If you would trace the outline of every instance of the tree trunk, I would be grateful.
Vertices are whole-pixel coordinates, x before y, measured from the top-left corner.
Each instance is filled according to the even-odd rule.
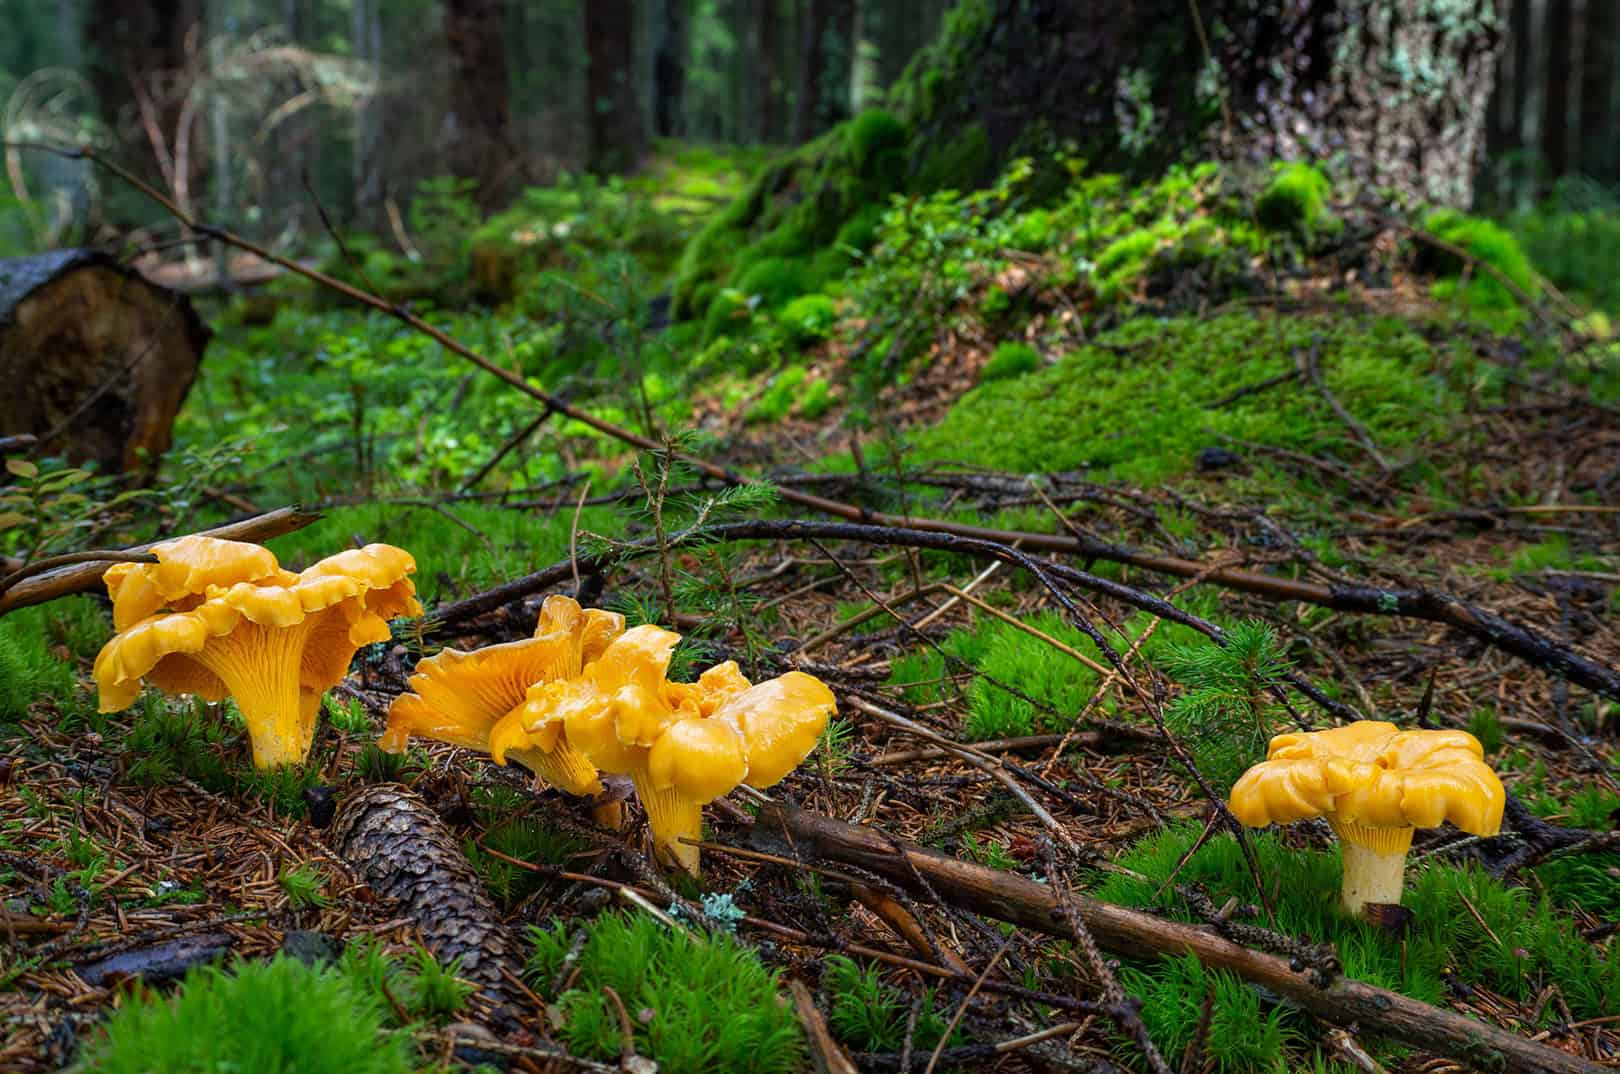
[[[810,0],[801,29],[802,37],[794,132],[795,140],[803,143],[847,116],[847,99],[854,32],[855,0]]]
[[[385,197],[383,168],[381,159],[382,127],[381,83],[383,58],[383,34],[380,8],[381,0],[354,0],[352,11],[351,44],[353,55],[358,59],[369,61],[377,68],[376,90],[360,102],[355,111],[356,132],[352,164],[354,208],[357,218],[364,220],[380,211]]]
[[[511,134],[510,92],[505,49],[506,0],[446,0],[444,14],[445,39],[450,59],[449,104],[445,118],[446,158],[451,175],[475,182],[474,198],[486,211],[503,203],[510,193],[517,170],[518,156]]]
[[[780,116],[782,96],[779,89],[780,54],[779,33],[779,5],[773,0],[751,0],[754,19],[753,35],[754,69],[756,81],[756,111],[754,133],[755,140],[762,143],[770,143],[780,138],[782,126]]]
[[[630,0],[592,0],[584,5],[584,34],[586,49],[586,108],[588,119],[587,170],[599,175],[634,172],[639,167],[646,152],[646,138],[636,90],[634,74],[634,3]]]
[[[1544,21],[1547,43],[1547,62],[1541,136],[1541,150],[1550,178],[1562,177],[1570,168],[1568,131],[1570,116],[1570,77],[1574,59],[1571,34],[1572,0],[1547,0]]]
[[[172,421],[194,380],[209,334],[185,297],[158,287],[104,255],[86,250],[67,250],[31,257],[0,260],[0,382],[8,386],[0,396],[0,436],[32,434],[48,454],[64,453],[72,462],[97,461],[105,472],[145,469],[169,448]]]
[[[1171,161],[1215,151],[1254,160],[1343,157],[1361,178],[1445,204],[1467,205],[1483,146],[1488,100],[1501,39],[1497,0],[1459,0],[1442,11],[1416,0],[1299,0],[1258,11],[1252,0],[1202,0],[1202,34],[1184,0],[983,0],[958,6],[939,39],[910,69],[892,96],[914,128],[914,160],[944,154],[954,158],[953,184],[980,181],[1010,157],[1072,140],[1095,167],[1152,171]]]
[[[119,158],[143,178],[171,191],[176,190],[176,144],[185,113],[184,104],[192,80],[189,41],[200,50],[204,7],[202,0],[91,0],[86,9],[85,42],[89,63],[88,74],[104,121],[115,138]],[[199,153],[181,162],[189,180],[202,172]]]
[[[1613,95],[1617,79],[1616,38],[1620,31],[1620,9],[1610,0],[1592,0],[1587,4],[1582,67],[1578,128],[1582,137],[1580,149],[1582,171],[1590,177],[1605,181],[1615,178],[1614,119]]]
[[[683,132],[683,106],[686,60],[685,0],[662,0],[653,75],[655,130],[660,137],[675,137]]]

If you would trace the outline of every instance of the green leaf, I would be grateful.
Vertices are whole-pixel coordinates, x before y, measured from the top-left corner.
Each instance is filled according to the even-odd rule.
[[[37,476],[38,470],[36,465],[24,459],[7,459],[5,468],[14,476],[31,479]]]

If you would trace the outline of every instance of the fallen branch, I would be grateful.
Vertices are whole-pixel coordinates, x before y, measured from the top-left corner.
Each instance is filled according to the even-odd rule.
[[[106,567],[104,562],[89,562],[63,566],[19,581],[0,592],[0,615],[27,606],[35,605],[69,595],[100,590]],[[201,533],[218,538],[259,543],[303,528],[322,518],[295,505],[213,528]],[[157,542],[149,542],[120,551],[125,555],[145,553]],[[104,559],[109,553],[95,553]]]
[[[1321,989],[1304,973],[1294,971],[1286,960],[1236,944],[1207,929],[1072,894],[1061,901],[1049,885],[942,855],[871,830],[771,803],[762,806],[749,841],[761,849],[798,858],[818,858],[858,866],[915,892],[926,886],[942,900],[1012,924],[1071,940],[1076,932],[1065,917],[1064,908],[1077,915],[1103,949],[1134,958],[1194,956],[1208,966],[1228,970],[1332,1023],[1351,1024],[1426,1051],[1458,1059],[1472,1068],[1558,1074],[1601,1074],[1609,1068],[1506,1030],[1343,976]]]
[[[1419,589],[1393,590],[1370,586],[1325,585],[1230,569],[1207,572],[1207,579],[1273,600],[1311,603],[1346,612],[1415,618],[1444,624],[1610,698],[1620,701],[1620,671],[1599,664],[1534,630],[1450,596]],[[815,539],[860,541],[871,544],[927,548],[1022,565],[1026,557],[1009,546],[1017,539],[1030,550],[1088,552],[1075,537],[982,530],[966,537],[928,525],[929,520],[912,520],[913,526],[869,525],[791,520],[755,520],[712,526],[678,535],[682,542]],[[436,610],[429,634],[462,623],[572,578],[573,564],[565,561]],[[1041,561],[1041,570],[1060,580],[1120,601],[1195,630],[1222,644],[1226,636],[1218,627],[1144,591],[1061,564]],[[1141,565],[1149,560],[1159,564],[1165,573],[1191,577],[1208,571],[1201,563],[1169,557],[1118,554],[1090,556]],[[616,545],[613,558],[621,560],[656,553],[655,543],[645,540]],[[1329,711],[1344,715],[1350,711],[1295,676],[1289,681]],[[599,573],[611,565],[608,559],[580,558],[577,569],[584,574]]]
[[[81,564],[104,564],[121,562],[144,563],[157,563],[156,557],[144,552],[121,550],[90,550],[49,557],[26,563],[0,578],[0,596],[25,580],[62,567]]]

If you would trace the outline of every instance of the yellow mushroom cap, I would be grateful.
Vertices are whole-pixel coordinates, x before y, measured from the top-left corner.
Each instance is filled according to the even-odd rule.
[[[1471,835],[1495,835],[1500,829],[1506,794],[1496,774],[1483,761],[1483,749],[1473,736],[1458,730],[1401,730],[1386,721],[1360,721],[1320,732],[1279,734],[1270,741],[1267,760],[1250,768],[1231,790],[1230,808],[1239,821],[1255,828],[1323,815],[1341,829],[1430,828],[1448,820]]]
[[[201,597],[209,587],[225,587],[241,582],[273,583],[291,576],[280,569],[274,554],[261,545],[193,535],[154,545],[149,551],[160,561],[156,564],[119,563],[111,566],[102,577],[114,606],[114,629],[121,632],[176,601]]]
[[[648,752],[647,765],[652,787],[670,790],[704,805],[736,788],[749,773],[742,736],[734,726],[723,721],[698,718],[678,721],[659,737]]]
[[[831,690],[821,681],[803,672],[794,671],[743,690],[726,700],[715,710],[713,720],[735,724],[744,740],[748,765],[747,784],[761,790],[778,783],[813,750],[836,704]]]

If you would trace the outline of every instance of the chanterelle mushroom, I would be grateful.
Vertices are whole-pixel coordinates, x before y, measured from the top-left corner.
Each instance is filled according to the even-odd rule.
[[[504,720],[509,714],[526,712],[531,692],[549,683],[578,676],[585,665],[598,658],[611,641],[624,631],[623,616],[595,609],[585,610],[570,597],[555,595],[545,599],[534,638],[464,652],[448,648],[420,662],[409,680],[411,691],[394,700],[380,745],[389,752],[399,752],[412,734],[491,753],[491,733],[499,721],[507,729],[496,757],[503,764],[507,755],[570,795],[593,795],[603,790],[594,766],[562,736],[562,727],[540,720],[532,733],[519,729],[519,719]]]
[[[115,564],[103,576],[114,605],[115,636],[104,646],[94,665],[102,712],[127,708],[139,694],[143,678],[168,693],[199,695],[209,700],[234,699],[247,723],[255,765],[268,768],[302,761],[312,743],[321,697],[345,675],[358,647],[390,638],[388,619],[422,613],[408,574],[416,569],[412,556],[400,549],[379,543],[335,554],[298,573],[282,570],[271,552],[257,545],[192,535],[152,547],[157,564]]]
[[[499,758],[507,740],[557,728],[603,772],[629,775],[647,816],[655,848],[663,858],[695,874],[699,863],[699,849],[680,840],[701,837],[701,806],[743,784],[763,789],[781,780],[810,753],[836,704],[830,690],[818,680],[798,671],[752,686],[732,661],[710,668],[693,684],[672,683],[665,677],[678,634],[648,624],[625,632],[575,679],[545,683],[531,691],[526,706],[515,711],[491,733],[491,752]]]
[[[1281,734],[1270,741],[1267,760],[1250,768],[1231,790],[1230,808],[1239,821],[1254,828],[1322,815],[1341,839],[1343,863],[1342,901],[1347,912],[1358,916],[1367,903],[1399,903],[1403,886],[1405,858],[1415,829],[1435,827],[1448,820],[1464,831],[1485,837],[1499,832],[1506,791],[1495,773],[1484,763],[1482,746],[1470,733],[1454,730],[1401,730],[1386,721],[1362,721],[1318,732]]]

